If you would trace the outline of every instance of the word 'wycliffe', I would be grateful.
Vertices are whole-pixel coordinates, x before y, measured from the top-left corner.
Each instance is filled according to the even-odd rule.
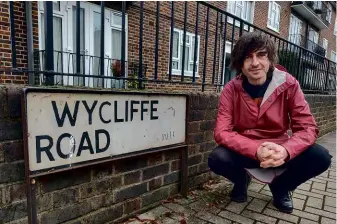
[[[97,100],[90,104],[85,100],[81,101],[75,101],[73,111],[70,110],[67,102],[65,102],[63,107],[58,106],[56,101],[51,101],[51,104],[58,127],[63,127],[63,126],[67,117],[71,126],[76,126],[76,122],[79,113],[82,120],[85,116],[81,113],[87,113],[88,123],[91,126],[93,121],[92,117],[95,110],[98,114],[100,121],[104,124],[124,122],[131,122],[135,119],[135,114],[140,113],[140,120],[158,120],[157,112],[159,101],[157,100],[132,100],[123,102],[119,101],[115,101],[109,102],[110,101],[98,102]],[[68,133],[63,133],[55,139],[48,135],[41,135],[35,136],[36,144],[36,162],[41,164],[42,160],[41,156],[43,152],[48,157],[49,161],[55,161],[56,154],[60,158],[67,159],[72,155],[79,157],[83,150],[88,150],[92,154],[105,152],[110,147],[110,135],[108,131],[103,129],[97,130],[90,130],[90,132],[94,133],[94,139],[90,138],[88,131],[84,131],[82,134],[78,144],[77,145],[78,140],[74,139],[72,134]],[[62,150],[61,145],[62,141],[73,142],[74,146],[78,145],[77,149],[74,147]],[[123,108],[122,113],[118,113],[119,106]],[[56,145],[56,153],[50,153],[53,150]],[[106,142],[104,146],[102,146],[102,142]]]
[[[159,118],[154,114],[157,110],[158,100],[140,100],[142,101],[135,100],[125,101],[124,106],[124,113],[118,114],[118,108],[121,106],[118,101],[113,101],[113,106],[111,102],[107,101],[101,102],[98,106],[98,101],[94,101],[90,106],[85,100],[81,101],[75,101],[75,104],[73,114],[70,111],[67,102],[65,102],[65,105],[62,111],[62,115],[60,116],[56,101],[51,101],[52,107],[54,112],[55,118],[59,127],[63,127],[64,122],[66,115],[68,118],[71,126],[75,126],[80,104],[82,103],[88,115],[88,124],[91,125],[92,123],[92,115],[94,110],[98,110],[99,117],[102,123],[106,124],[111,123],[112,119],[117,123],[120,122],[124,122],[133,121],[134,115],[136,113],[140,113],[141,120],[144,121],[144,112],[149,112],[149,120],[156,120]],[[111,116],[111,107],[114,106],[112,117],[104,117],[102,113],[103,111],[107,110]]]

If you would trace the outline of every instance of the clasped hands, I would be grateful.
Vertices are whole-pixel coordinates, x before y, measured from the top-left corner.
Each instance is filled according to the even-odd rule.
[[[277,167],[283,165],[288,157],[289,155],[287,151],[283,146],[270,142],[265,142],[261,144],[257,150],[256,156],[260,162],[260,167],[265,168],[273,167]]]

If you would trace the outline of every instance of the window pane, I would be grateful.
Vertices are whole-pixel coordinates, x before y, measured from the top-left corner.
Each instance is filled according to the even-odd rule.
[[[112,59],[116,59],[120,60],[121,58],[121,54],[122,36],[122,32],[119,30],[112,29]]]
[[[240,7],[236,7],[236,10],[235,15],[241,18],[242,10],[242,8]]]
[[[176,70],[180,69],[178,67],[178,62],[176,61],[172,61],[172,68],[174,69],[178,69]]]
[[[94,55],[95,57],[93,59],[93,72],[92,70],[93,75],[97,75],[100,74],[99,64],[100,64],[99,60],[100,52],[100,43],[101,25],[101,17],[100,13],[94,12],[94,31],[93,29],[94,35]]]
[[[179,33],[175,31],[174,30],[173,41],[173,57],[178,58],[178,54],[179,38]]]
[[[252,14],[251,16],[252,12],[252,2],[248,1],[247,3],[246,1],[246,17],[247,21],[252,22]]]
[[[191,53],[192,51],[191,60],[192,62],[194,59],[194,51],[195,45],[194,47],[195,43],[195,36],[191,37],[192,39],[192,45],[191,48],[192,46]]]
[[[122,16],[118,14],[112,13],[112,25],[122,26]]]
[[[84,9],[82,8],[80,8],[80,34],[79,32],[80,40],[80,50],[82,54],[84,51],[84,37],[85,39],[84,28],[85,24],[84,23]],[[73,6],[73,28],[73,52],[76,53],[76,42],[77,38],[76,33],[77,28],[76,27],[76,8],[77,7]]]
[[[39,14],[41,15],[41,21],[38,22],[41,22],[41,35],[40,33],[41,37],[40,35],[41,39],[40,37],[41,41],[41,49],[44,50],[45,48],[45,36],[44,21],[44,15],[43,13]]]
[[[331,60],[335,62],[336,62],[336,53],[332,51],[331,54]]]
[[[53,10],[58,11],[60,11],[60,2],[58,1],[53,1]]]
[[[228,12],[232,13],[232,14],[236,13],[233,11],[235,11],[235,7],[234,9],[235,5],[235,1],[229,1],[227,2],[228,6]]]
[[[189,48],[187,45],[185,48],[185,55],[184,66],[184,70],[186,71],[188,70],[189,58]],[[181,57],[180,61],[182,64],[182,57],[183,53],[182,51],[183,47],[181,44]],[[183,67],[179,68],[182,69],[182,68]]]
[[[79,21],[80,27],[80,33],[78,34],[76,33],[77,29],[77,25],[76,18],[77,17],[76,12],[76,8],[74,5],[72,9],[73,13],[73,17],[72,21],[73,25],[72,27],[73,37],[73,52],[74,54],[72,58],[71,58],[74,62],[74,69],[73,67],[74,73],[76,72],[77,64],[78,63],[80,63],[80,73],[83,74],[84,70],[83,64],[84,56],[81,56],[79,62],[76,61],[77,44],[77,35],[79,35],[80,39],[80,54],[85,54],[84,47],[85,42],[84,40],[85,36],[84,29],[85,24],[84,23],[84,9],[82,8],[80,8],[80,23]],[[83,85],[83,78],[81,77],[74,77],[74,85]]]
[[[53,40],[54,48],[54,71],[61,72],[62,72],[63,63],[62,62],[63,57],[62,52],[62,18],[53,16],[53,22],[54,42]],[[62,76],[55,76],[55,84],[62,84]]]

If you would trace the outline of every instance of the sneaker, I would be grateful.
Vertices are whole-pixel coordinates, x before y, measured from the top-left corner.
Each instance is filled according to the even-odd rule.
[[[239,203],[242,203],[247,201],[247,190],[249,185],[251,181],[251,177],[247,174],[247,177],[245,182],[244,185],[240,184],[234,184],[234,186],[230,196],[232,201]]]

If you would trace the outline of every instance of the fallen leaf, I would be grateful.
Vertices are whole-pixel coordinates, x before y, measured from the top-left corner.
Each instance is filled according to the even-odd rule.
[[[183,220],[180,220],[180,224],[187,224],[186,220],[185,219],[181,219]]]

